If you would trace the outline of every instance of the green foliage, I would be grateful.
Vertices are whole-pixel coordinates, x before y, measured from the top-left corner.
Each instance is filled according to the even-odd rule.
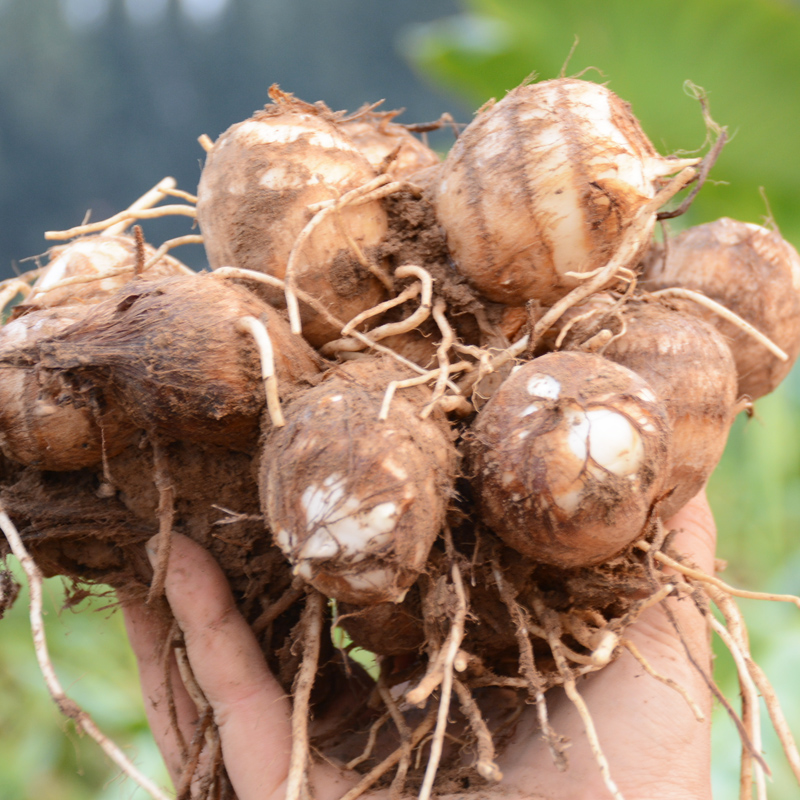
[[[128,778],[120,778],[120,771],[88,737],[78,735],[73,724],[62,716],[48,694],[35,658],[28,615],[28,591],[25,585],[12,609],[0,622],[0,681],[3,713],[0,717],[0,781],[0,796],[5,800],[144,800],[149,796]],[[51,658],[66,693],[88,711],[103,732],[124,750],[143,772],[163,785],[169,785],[165,769],[146,722],[135,662],[125,635],[121,614],[110,607],[115,603],[113,595],[85,600],[77,610],[64,610],[64,591],[60,578],[45,581],[44,599],[46,627]],[[15,578],[24,585],[24,576],[12,558]]]

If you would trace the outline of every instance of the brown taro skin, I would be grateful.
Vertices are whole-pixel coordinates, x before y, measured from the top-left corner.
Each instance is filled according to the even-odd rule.
[[[662,486],[668,457],[669,427],[665,409],[650,386],[640,376],[595,354],[560,352],[534,359],[513,372],[478,415],[472,427],[471,470],[482,520],[513,549],[536,561],[564,568],[587,566],[600,563],[619,553],[640,535]]]
[[[72,371],[101,388],[137,426],[166,439],[221,444],[241,451],[257,447],[259,419],[266,404],[260,357],[252,335],[240,329],[239,319],[248,315],[263,322],[271,339],[279,394],[286,395],[319,372],[320,359],[302,337],[290,333],[288,323],[272,308],[244,288],[209,275],[192,275],[153,281],[132,282],[115,296],[92,307],[79,323],[39,343],[40,361],[50,370]]]
[[[382,170],[396,180],[406,179],[424,169],[437,166],[440,162],[438,154],[417,138],[405,127],[390,120],[400,112],[391,112],[377,113],[373,112],[343,123],[342,130],[353,142],[376,170]]]
[[[70,381],[38,365],[28,354],[38,341],[68,328],[85,315],[87,306],[68,306],[33,310],[22,315],[0,328],[0,449],[11,461],[49,471],[70,471],[93,466],[121,451],[135,434],[135,427],[117,408],[107,406],[101,393],[91,390],[83,392]]]
[[[510,305],[523,305],[532,298],[548,306],[579,284],[581,279],[568,273],[585,273],[604,266],[616,252],[635,218],[654,196],[662,178],[694,162],[662,157],[656,152],[626,103],[605,87],[589,81],[564,78],[516,87],[497,103],[487,104],[458,138],[443,163],[433,195],[437,218],[446,234],[448,247],[458,270],[488,299]],[[634,265],[647,248],[655,219],[655,212],[647,220],[632,248],[629,265]]]
[[[714,222],[690,228],[668,242],[667,247],[655,248],[648,257],[641,281],[643,288],[651,291],[676,287],[699,292],[716,301],[752,325],[786,352],[789,358],[784,362],[745,332],[717,314],[691,301],[681,303],[685,311],[702,317],[715,326],[726,339],[735,360],[738,374],[738,393],[755,400],[773,391],[786,376],[800,353],[800,255],[779,233],[753,224],[722,217]]]
[[[672,431],[669,468],[659,512],[664,519],[670,518],[702,489],[722,456],[730,429],[737,411],[737,379],[734,361],[725,339],[710,323],[675,307],[668,301],[630,300],[620,308],[616,296],[603,293],[570,310],[561,324],[568,324],[571,318],[578,320],[566,336],[563,346],[569,350],[594,337],[596,342],[603,330],[614,334],[601,351],[605,357],[641,375],[650,385],[664,404]]]
[[[376,179],[376,171],[342,130],[334,114],[320,105],[309,105],[274,87],[271,92],[274,102],[248,120],[233,125],[219,137],[207,156],[198,187],[197,218],[204,237],[204,247],[212,269],[227,266],[256,271],[284,280],[291,253],[299,236],[314,215],[308,206],[337,198]],[[371,260],[375,272],[383,268],[377,252],[387,232],[388,219],[379,199],[345,208],[321,221],[298,251],[292,273],[297,288],[311,295],[343,323],[384,300],[384,284],[361,262]],[[301,302],[300,309],[304,336],[316,347],[339,337],[340,329]],[[259,290],[272,305],[283,305],[284,291],[259,284]]]

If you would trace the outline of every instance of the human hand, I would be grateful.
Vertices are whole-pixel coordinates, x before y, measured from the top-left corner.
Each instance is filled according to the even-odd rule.
[[[224,762],[239,800],[282,800],[285,796],[291,749],[291,711],[289,699],[269,670],[252,632],[235,607],[227,582],[212,556],[188,539],[175,535],[166,584],[167,598],[184,636],[187,654],[197,681],[212,708],[221,739]],[[613,779],[625,800],[670,800],[689,797],[698,800],[710,797],[710,693],[704,680],[690,663],[663,606],[650,607],[625,634],[657,672],[683,686],[704,712],[705,720],[699,723],[684,699],[671,687],[650,677],[627,649],[615,662],[577,684],[590,712]],[[602,778],[578,713],[559,689],[547,693],[552,728],[571,740],[568,770],[559,773],[539,732],[535,708],[527,706],[498,762],[505,778],[495,791],[506,800],[598,800],[611,796]],[[180,753],[166,705],[157,616],[140,602],[123,606],[129,635],[138,660],[148,719],[174,781],[180,777]],[[678,532],[673,545],[710,574],[713,570],[715,527],[704,494],[699,495],[668,524]],[[710,673],[710,646],[707,625],[690,600],[668,600],[697,662]],[[313,763],[309,774],[315,800],[337,800],[359,780],[359,776],[325,763]],[[198,712],[173,665],[176,712],[184,737],[190,740]],[[389,795],[379,791],[361,795],[367,800],[377,800]],[[487,787],[480,794],[484,798],[493,792]]]

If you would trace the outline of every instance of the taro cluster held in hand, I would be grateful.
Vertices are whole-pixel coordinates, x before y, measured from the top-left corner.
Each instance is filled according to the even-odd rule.
[[[506,727],[526,701],[535,702],[546,723],[547,690],[603,667],[622,653],[624,631],[645,608],[671,595],[700,596],[713,581],[676,554],[664,523],[702,489],[719,459],[735,415],[782,381],[800,351],[800,258],[775,230],[726,219],[654,241],[655,224],[674,215],[663,207],[708,173],[722,141],[703,159],[658,155],[626,104],[602,85],[564,78],[520,87],[480,110],[442,161],[417,134],[433,126],[405,126],[370,105],[348,116],[272,88],[272,104],[203,145],[207,152],[196,198],[167,180],[111,220],[46,235],[72,241],[52,249],[47,265],[0,286],[3,307],[19,297],[0,332],[0,497],[9,550],[31,556],[46,575],[65,574],[77,585],[110,583],[122,597],[145,596],[169,618],[162,596],[173,531],[188,535],[210,550],[220,563],[270,665],[289,692],[299,671],[317,676],[314,690],[295,687],[295,716],[319,706],[356,667],[331,633],[336,626],[373,655],[379,690],[364,689],[344,727],[311,741],[318,751],[365,774],[349,800],[381,781],[429,794],[470,783],[475,791],[502,780],[483,706],[494,688],[512,696]],[[171,213],[195,217],[201,231],[151,248],[132,222]],[[166,252],[201,237],[211,270],[194,274]],[[312,750],[305,732],[295,736],[291,790],[299,793]],[[208,797],[226,783],[224,764],[209,762]],[[450,702],[461,750],[444,746]],[[592,746],[611,795],[620,797],[595,740]],[[565,757],[558,731],[542,728],[557,761]],[[155,568],[144,555],[144,541],[160,532]],[[412,750],[431,732],[430,757],[412,759]]]

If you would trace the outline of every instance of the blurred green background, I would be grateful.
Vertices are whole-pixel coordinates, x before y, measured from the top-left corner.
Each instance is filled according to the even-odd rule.
[[[120,209],[168,173],[191,192],[199,174],[197,134],[215,135],[265,102],[267,87],[273,80],[307,100],[323,99],[334,108],[354,108],[364,101],[387,97],[387,107],[408,107],[402,121],[431,120],[447,109],[462,121],[491,96],[499,97],[533,73],[545,80],[565,71],[603,82],[628,101],[660,152],[693,151],[704,145],[705,130],[697,103],[683,91],[687,79],[706,88],[715,120],[727,126],[733,137],[689,214],[674,222],[673,229],[726,216],[760,223],[770,213],[788,241],[800,246],[800,3],[788,0],[650,0],[643,2],[580,0],[430,0],[388,4],[357,0],[268,0],[0,0],[0,270],[8,275],[15,262],[45,249],[41,231],[77,224],[90,207],[96,219]],[[739,586],[800,594],[800,371],[795,370],[779,391],[757,403],[755,418],[738,420],[709,491],[720,529],[719,556],[730,564],[723,577]],[[33,657],[23,595],[0,625],[0,799],[9,800],[145,797],[61,718],[47,697]],[[55,662],[66,688],[151,776],[166,779],[142,717],[135,672],[117,614],[60,612],[59,581],[50,581],[48,620]],[[800,612],[792,606],[741,600],[750,625],[754,654],[775,685],[793,730],[800,733]],[[714,789],[718,800],[737,796],[738,740],[731,724],[718,709],[714,729]],[[774,738],[767,732],[764,751],[776,777],[769,790],[772,800],[789,800],[800,795]],[[715,675],[729,699],[739,693],[731,660],[720,650]],[[153,242],[176,234],[161,222],[144,229]]]

